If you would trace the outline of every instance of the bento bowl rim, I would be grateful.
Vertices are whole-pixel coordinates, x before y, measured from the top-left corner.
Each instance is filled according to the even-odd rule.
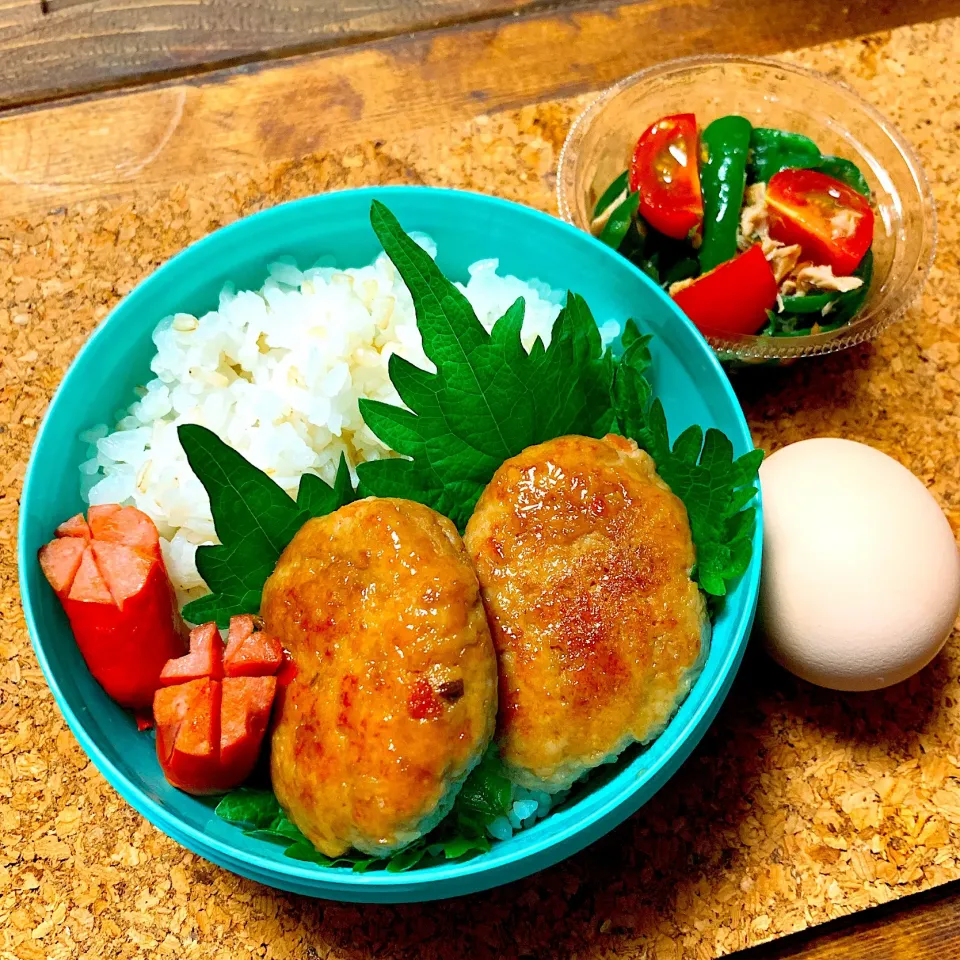
[[[24,615],[39,664],[59,709],[82,747],[113,788],[144,817],[178,843],[233,872],[282,889],[294,889],[316,896],[361,900],[360,890],[380,890],[376,902],[422,901],[480,890],[524,877],[577,852],[637,810],[650,797],[640,795],[665,767],[668,777],[690,753],[715,716],[731,684],[744,652],[756,610],[761,562],[762,509],[759,494],[756,499],[757,519],[753,558],[741,582],[745,598],[735,622],[730,625],[731,643],[711,686],[704,690],[686,725],[675,731],[669,748],[631,784],[625,782],[630,772],[623,768],[598,789],[610,795],[588,818],[568,824],[563,830],[543,831],[537,842],[513,854],[507,843],[471,860],[447,863],[407,872],[354,873],[343,869],[328,869],[291,859],[280,862],[244,851],[192,827],[149,795],[117,769],[69,706],[48,659],[33,610],[34,599],[23,571],[37,559],[26,551],[27,509],[33,490],[44,482],[34,463],[44,433],[76,386],[72,382],[78,360],[94,341],[109,336],[113,325],[122,322],[129,293],[114,306],[81,348],[61,382],[43,418],[25,474],[18,528],[18,561]],[[415,185],[391,185],[340,190],[292,200],[241,218],[213,232],[180,251],[141,281],[134,290],[163,284],[171,270],[228,236],[240,239],[252,224],[263,225],[298,208],[306,215],[332,197],[348,193],[372,199],[401,194],[441,193],[453,203],[468,197],[500,209],[519,210],[553,230],[575,235],[578,241],[601,248],[623,268],[623,261],[615,252],[572,225],[527,206],[477,192]],[[738,399],[715,355],[698,335],[705,357],[738,420],[738,434],[729,438],[740,453],[754,445]],[[667,295],[634,267],[654,294],[668,303],[678,322],[695,329]],[[473,877],[466,890],[443,891],[443,883]],[[390,890],[397,893],[396,900],[382,894]],[[552,849],[556,856],[537,857]]]

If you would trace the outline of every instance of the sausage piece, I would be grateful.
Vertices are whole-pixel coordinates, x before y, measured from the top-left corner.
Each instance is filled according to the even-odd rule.
[[[150,708],[164,663],[186,652],[185,632],[161,555],[157,529],[149,517],[133,507],[107,505],[90,507],[87,521],[79,514],[57,528],[56,538],[39,551],[39,560],[46,577],[60,599],[81,652],[92,674],[115,701],[132,709]]]

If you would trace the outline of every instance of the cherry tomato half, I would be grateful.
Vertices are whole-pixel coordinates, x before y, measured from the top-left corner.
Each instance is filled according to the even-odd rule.
[[[630,191],[640,191],[639,212],[653,228],[667,236],[683,240],[699,229],[703,219],[703,209],[698,166],[698,140],[696,120],[693,114],[681,114],[662,118],[650,126],[638,140],[631,163],[629,183]]]
[[[818,264],[829,264],[837,276],[849,275],[854,271],[873,242],[874,214],[866,197],[842,182],[819,171],[808,169],[785,169],[772,176],[767,187],[766,199],[771,237],[786,244],[800,244],[804,257]]]
[[[725,336],[757,333],[767,321],[767,310],[772,309],[776,301],[778,286],[772,269],[766,259],[760,245],[755,245],[741,255],[723,263],[674,295],[674,300],[704,335]]]

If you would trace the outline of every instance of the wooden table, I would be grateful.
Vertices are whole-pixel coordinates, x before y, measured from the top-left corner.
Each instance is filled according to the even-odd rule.
[[[618,854],[616,837],[577,860],[584,868],[544,875],[550,897],[540,900],[531,884],[516,887],[532,914],[517,936],[496,927],[445,928],[444,908],[391,912],[308,904],[236,880],[177,850],[121,802],[87,763],[54,709],[27,643],[17,599],[12,551],[19,486],[29,447],[49,394],[90,329],[132,284],[185,244],[232,218],[315,188],[410,180],[473,185],[551,209],[552,165],[578,97],[664,58],[703,52],[777,53],[870,34],[856,49],[855,80],[876,75],[890,39],[933,58],[919,76],[906,71],[902,80],[930,99],[960,65],[960,20],[932,30],[922,25],[960,16],[960,0],[780,0],[650,0],[629,4],[591,0],[297,0],[0,0],[0,464],[0,949],[0,960],[77,956],[237,956],[223,939],[233,927],[223,900],[256,916],[261,957],[453,956],[461,936],[474,956],[678,957],[715,955],[702,946],[690,953],[667,937],[617,938],[620,925],[641,930],[644,916],[624,916],[615,881],[589,864]],[[901,873],[902,889],[935,888],[823,924],[832,911],[793,903],[798,932],[736,955],[746,958],[849,958],[939,960],[960,956],[960,882],[934,864],[923,883]],[[741,388],[751,423],[764,444],[811,432],[804,404],[820,390],[831,404],[857,407],[845,383],[869,382],[881,404],[891,389],[868,350],[775,383]],[[958,528],[958,450],[936,460],[908,450],[923,437],[905,428],[902,455],[938,494]],[[949,171],[960,164],[960,103],[950,99],[934,119],[954,138],[937,156],[941,202],[959,202]],[[932,345],[935,402],[949,403],[960,360],[956,345]],[[958,307],[957,254],[943,248],[930,315]],[[781,678],[776,696],[796,698],[820,717],[829,707]],[[915,363],[892,339],[879,353],[922,382]],[[179,939],[148,926],[169,899]],[[743,700],[765,668],[752,663],[733,694]],[[755,929],[717,949],[760,941],[765,927],[754,918]],[[743,709],[718,720],[722,735],[740,730]],[[888,436],[875,421],[862,427],[865,440]],[[893,395],[890,410],[906,418],[913,416]],[[486,144],[482,163],[464,143]],[[957,844],[957,830],[943,826],[944,843]],[[922,738],[925,719],[903,721]],[[502,922],[520,922],[497,900]],[[821,66],[844,72],[828,51]],[[944,220],[944,239],[956,240],[957,229]],[[215,184],[219,199],[193,187]],[[697,763],[719,749],[708,741]],[[150,875],[152,856],[165,865]]]

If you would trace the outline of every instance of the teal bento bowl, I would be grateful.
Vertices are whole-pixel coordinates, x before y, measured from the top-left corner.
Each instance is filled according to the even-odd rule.
[[[466,280],[471,261],[499,257],[502,271],[583,294],[599,321],[635,317],[652,334],[653,378],[674,436],[691,423],[723,429],[740,455],[752,448],[750,433],[733,390],[709,346],[664,293],[630,263],[587,234],[548,215],[489,196],[425,187],[384,187],[331,193],[284,204],[241,220],[214,233],[174,257],[126,296],[92,335],[68,371],[43,420],[25,480],[19,523],[19,572],[25,616],[40,665],[68,725],[102,774],[133,807],[169,836],[201,856],[236,873],[280,889],[338,900],[372,902],[422,901],[470,893],[521,878],[577,852],[634,813],[659,790],[691,752],[715,716],[731,684],[747,642],[757,602],[762,522],[758,522],[752,563],[715,620],[710,651],[700,678],[664,733],[645,750],[631,749],[616,765],[604,767],[565,804],[541,822],[475,858],[403,873],[352,873],[286,858],[281,847],[250,837],[213,815],[214,802],[185,795],[167,784],[157,763],[153,735],[138,733],[132,717],[111,701],[87,671],[56,597],[41,573],[36,554],[59,522],[82,509],[77,468],[85,453],[77,434],[94,423],[111,422],[115,411],[132,403],[132,390],[149,379],[153,328],[164,317],[180,310],[199,315],[216,306],[220,289],[229,280],[241,289],[261,286],[268,262],[290,254],[304,267],[329,254],[343,267],[368,263],[381,251],[368,219],[372,199],[381,199],[397,216],[405,229],[426,232],[438,242],[440,267],[453,279]]]

